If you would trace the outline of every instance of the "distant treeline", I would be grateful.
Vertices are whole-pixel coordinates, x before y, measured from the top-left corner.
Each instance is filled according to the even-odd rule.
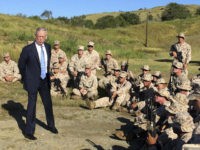
[[[38,20],[44,19],[48,22],[49,22],[61,25],[68,25],[82,27],[94,29],[102,29],[109,28],[124,27],[130,25],[140,24],[141,23],[139,15],[136,14],[131,12],[123,12],[119,14],[119,15],[115,17],[111,15],[107,15],[97,19],[96,23],[95,24],[92,20],[86,19],[86,15],[72,17],[72,18],[63,17],[53,18],[52,16],[52,12],[47,10],[46,10],[40,15],[42,16],[32,16],[28,18],[30,18]],[[160,19],[161,21],[165,21],[177,19],[185,19],[192,16],[191,12],[189,11],[185,5],[174,3],[169,3],[164,9],[164,10],[161,15]],[[153,15],[149,14],[148,13],[147,18],[149,21],[154,20]],[[200,15],[200,6],[196,11],[195,15]],[[27,17],[21,14],[18,14],[18,16],[25,17]]]

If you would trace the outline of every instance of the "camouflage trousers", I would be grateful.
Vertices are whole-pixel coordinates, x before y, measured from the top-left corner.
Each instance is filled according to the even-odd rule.
[[[86,91],[86,92],[83,96],[80,92],[79,89],[74,88],[72,91],[73,94],[81,97],[84,96],[86,96],[84,97],[90,99],[94,100],[94,98],[98,95],[98,91],[96,90],[90,91]]]
[[[15,78],[11,81],[14,82],[21,80],[21,76],[20,73],[17,77],[13,76]],[[0,80],[4,82],[9,82],[7,81],[6,81],[4,77],[0,77]]]
[[[94,100],[95,104],[95,108],[102,107],[107,107],[112,105],[114,101],[115,100],[110,100],[110,98],[108,97],[105,97],[98,99],[95,101]],[[115,103],[118,103],[120,105],[125,106],[129,100],[130,99],[130,95],[128,94],[122,94],[122,95],[117,97]]]

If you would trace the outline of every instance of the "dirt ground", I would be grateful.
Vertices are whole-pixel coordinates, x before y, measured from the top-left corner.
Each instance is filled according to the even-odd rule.
[[[24,138],[22,131],[24,129],[25,125],[26,104],[22,104],[13,100],[9,100],[0,104],[2,106],[0,115],[0,149],[4,150],[16,150],[20,149],[33,150],[94,150],[121,150],[129,148],[129,144],[125,141],[118,140],[113,137],[113,133],[132,119],[133,119],[130,115],[125,113],[112,111],[106,108],[101,109],[89,110],[84,107],[76,107],[58,106],[54,106],[54,114],[55,118],[56,126],[60,134],[53,134],[45,129],[45,116],[44,112],[43,105],[39,103],[37,105],[37,116],[35,136],[38,138],[36,141],[31,141]]]

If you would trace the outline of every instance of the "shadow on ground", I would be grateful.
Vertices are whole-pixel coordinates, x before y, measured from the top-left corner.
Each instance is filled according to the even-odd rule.
[[[13,117],[16,121],[20,130],[23,132],[21,133],[24,133],[25,127],[25,119],[24,121],[23,117],[26,117],[26,110],[25,110],[23,105],[21,103],[17,102],[16,102],[13,100],[8,100],[7,103],[1,105],[4,110],[7,110],[9,115]],[[45,129],[48,129],[46,124],[45,123],[41,121],[36,118],[36,124],[37,124]]]

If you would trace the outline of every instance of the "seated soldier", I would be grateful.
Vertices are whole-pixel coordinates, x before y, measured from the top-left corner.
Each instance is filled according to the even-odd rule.
[[[105,91],[108,97],[110,95],[110,91],[113,83],[115,83],[117,81],[120,74],[120,69],[118,68],[113,69],[113,71],[115,72],[110,75],[106,77],[102,77],[98,82],[100,88],[104,90],[105,90]]]
[[[17,64],[17,63],[12,60],[11,61],[10,54],[8,52],[3,55],[4,60],[0,65],[0,80],[4,82],[12,82],[19,81],[21,78],[21,74],[20,76],[19,70]]]
[[[71,97],[73,99],[77,99],[81,98],[85,99],[94,100],[96,96],[97,98],[98,93],[97,89],[98,85],[98,83],[96,75],[92,74],[91,69],[91,65],[89,64],[88,63],[85,67],[85,74],[81,76],[79,87],[78,89],[76,88],[73,89]]]
[[[119,66],[117,62],[117,60],[115,60],[112,56],[112,54],[110,50],[108,50],[105,52],[105,56],[107,57],[101,59],[101,65],[103,69],[104,67],[105,73],[105,77],[109,75],[111,75],[113,69],[119,68]]]
[[[68,63],[69,62],[65,61],[64,57],[66,57],[62,54],[60,54],[58,58],[59,67],[59,71],[62,75],[63,74],[64,77],[65,75],[67,86],[69,79],[69,75],[67,69]]]
[[[155,84],[155,88],[156,87],[158,91],[162,89],[168,90],[169,91],[167,87],[167,83],[164,78],[161,78],[157,80]]]
[[[85,70],[85,65],[87,64],[86,62],[86,58],[84,54],[84,46],[80,45],[79,47],[78,45],[77,54],[74,54],[71,58],[70,62],[69,63],[69,72],[73,82],[73,88],[78,88],[79,86],[80,80],[82,75],[84,74]]]
[[[65,74],[58,72],[60,71],[59,64],[57,63],[55,63],[53,64],[52,73],[50,77],[51,83],[51,95],[54,96],[60,95],[62,96],[66,96],[67,94],[67,90],[66,85],[67,87],[67,82],[68,76],[65,75]]]
[[[56,41],[58,40],[54,41],[53,49],[51,51],[51,58],[50,65],[50,69],[52,69],[54,63],[58,63],[60,61],[58,59],[59,55],[62,55],[64,60],[67,62],[67,60],[68,62],[67,57],[65,53],[61,48],[60,50],[60,41]]]
[[[183,74],[183,64],[180,62],[174,62],[173,65],[173,76],[170,77],[170,81],[168,85],[168,87],[172,95],[175,95],[177,91],[177,86],[184,82],[188,82],[188,80],[189,80],[185,74],[184,72]]]
[[[154,85],[155,86],[157,80],[161,78],[162,76],[160,71],[156,71],[152,74],[153,78],[152,82]]]
[[[126,106],[127,103],[130,99],[130,92],[131,84],[130,82],[126,80],[127,74],[127,73],[123,71],[120,73],[119,80],[116,84],[112,84],[111,95],[110,97],[105,97],[98,99],[95,101],[86,101],[86,103],[89,109],[93,109],[95,108],[111,106],[112,111],[113,110],[117,110],[120,109],[120,106]]]

